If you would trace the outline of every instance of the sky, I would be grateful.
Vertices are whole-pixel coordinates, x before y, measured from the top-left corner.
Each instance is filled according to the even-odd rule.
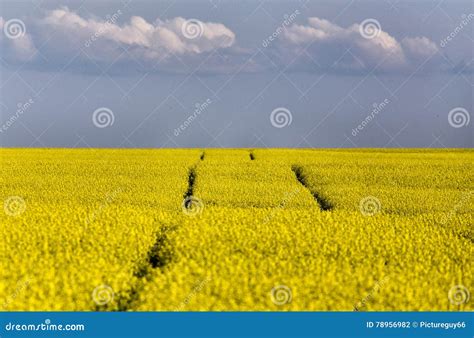
[[[401,147],[469,148],[473,146],[474,3],[470,1],[447,0],[321,1],[232,1],[214,0],[168,1],[137,0],[97,1],[0,0],[0,142],[3,147],[128,147],[136,148],[243,147],[302,147],[306,148]]]

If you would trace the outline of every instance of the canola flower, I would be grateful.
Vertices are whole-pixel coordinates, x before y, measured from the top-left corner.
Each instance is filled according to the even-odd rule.
[[[472,310],[472,270],[473,152],[469,150],[288,150],[267,149],[201,150],[1,149],[2,172],[0,190],[5,209],[1,216],[0,305],[3,310],[120,310],[124,311],[257,310],[289,311],[308,310],[364,311],[383,310]]]

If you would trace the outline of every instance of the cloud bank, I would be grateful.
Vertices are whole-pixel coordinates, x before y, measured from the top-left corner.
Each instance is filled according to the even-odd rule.
[[[180,56],[188,54],[200,54],[220,48],[226,48],[232,46],[235,41],[235,34],[222,24],[209,22],[205,23],[195,20],[189,20],[179,17],[164,21],[159,19],[151,23],[138,16],[132,16],[127,24],[120,26],[116,22],[122,11],[114,13],[116,20],[85,19],[66,8],[50,11],[40,22],[40,31],[44,38],[54,35],[57,44],[61,46],[63,51],[77,50],[78,46],[84,46],[91,49],[91,53],[94,58],[100,60],[119,57],[125,49],[130,50],[133,56],[141,60],[161,60],[175,56]],[[94,42],[93,36],[97,36]]]
[[[247,50],[237,46],[236,34],[222,23],[206,22],[178,17],[150,22],[139,16],[132,16],[128,21],[122,20],[120,10],[105,19],[99,18],[85,18],[65,7],[47,12],[42,18],[27,20],[28,32],[24,27],[21,35],[13,39],[3,34],[0,38],[3,58],[9,63],[24,62],[39,66],[61,68],[76,57],[81,66],[88,65],[99,69],[130,69],[141,71],[158,71],[188,73],[194,71],[216,73],[234,72],[237,68],[245,72],[268,70],[271,64],[290,70],[361,73],[376,72],[401,72],[414,69],[425,62],[432,69],[442,69],[443,65],[438,46],[426,37],[407,37],[399,41],[381,28],[378,21],[371,19],[345,28],[324,19],[313,17],[307,18],[307,24],[293,24],[285,28],[273,45],[261,51],[265,54],[250,59],[256,50]],[[0,27],[5,34],[7,21],[0,17]],[[270,64],[266,57],[272,58]]]
[[[34,33],[25,32],[21,38],[11,39],[2,35],[1,47],[10,51],[4,56],[9,62],[23,61],[42,62],[46,60],[58,65],[65,65],[74,57],[78,57],[82,63],[90,63],[107,68],[113,64],[120,67],[125,64],[140,66],[147,71],[158,70],[183,71],[210,56],[211,52],[228,49],[235,44],[235,34],[223,24],[210,22],[203,22],[193,19],[187,20],[181,17],[164,20],[158,19],[151,23],[138,16],[132,16],[129,21],[121,25],[117,23],[123,13],[119,10],[105,20],[98,18],[84,18],[67,8],[63,7],[49,12],[41,19],[28,21],[27,27]],[[5,21],[0,16],[0,23],[4,26]],[[39,52],[35,46],[41,46]]]
[[[363,71],[401,71],[413,68],[429,59],[438,59],[439,51],[437,45],[426,37],[407,37],[400,42],[382,29],[376,20],[354,24],[346,28],[337,25],[327,20],[315,17],[310,17],[307,25],[294,25],[287,28],[279,42],[278,49],[284,64],[294,63],[295,67],[310,69],[317,69],[354,72]]]

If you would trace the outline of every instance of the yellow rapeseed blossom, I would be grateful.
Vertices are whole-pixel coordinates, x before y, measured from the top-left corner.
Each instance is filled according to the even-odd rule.
[[[3,204],[0,233],[0,307],[4,310],[167,310],[171,311],[210,310],[343,310],[347,311],[398,310],[472,310],[472,219],[474,195],[473,152],[469,150],[330,150],[238,149],[232,150],[16,149],[1,149],[1,191]]]

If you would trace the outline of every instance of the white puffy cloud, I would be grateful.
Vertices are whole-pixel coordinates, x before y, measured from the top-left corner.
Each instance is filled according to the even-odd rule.
[[[404,38],[402,41],[402,45],[404,48],[407,57],[417,60],[424,59],[428,58],[438,53],[439,53],[439,49],[437,45],[432,41],[425,37],[416,37],[414,38]]]
[[[2,45],[2,55],[8,54],[8,61],[26,61],[36,49],[33,45],[42,46],[40,51],[42,58],[37,62],[47,62],[50,67],[61,67],[77,56],[81,64],[91,63],[107,67],[113,63],[116,68],[130,68],[123,65],[138,66],[147,71],[154,70],[185,71],[208,57],[212,60],[212,51],[219,50],[225,54],[235,44],[235,34],[221,23],[205,22],[177,17],[165,20],[157,19],[152,23],[139,16],[133,16],[123,24],[118,23],[122,14],[120,10],[105,19],[97,18],[85,18],[65,6],[48,12],[42,18],[30,20],[28,26],[34,34],[26,33],[16,39],[9,39],[2,34],[0,41]],[[212,71],[214,66],[219,69],[220,65],[213,65],[208,62],[204,71]],[[6,22],[2,17],[0,23],[2,29]]]
[[[285,51],[283,61],[292,62],[297,67],[307,67],[329,69],[337,71],[352,71],[371,70],[376,67],[376,71],[399,71],[408,68],[412,65],[438,52],[437,46],[431,41],[425,37],[407,38],[399,42],[389,34],[381,29],[376,28],[365,36],[360,32],[365,28],[359,24],[354,24],[346,28],[341,27],[324,19],[313,17],[308,19],[308,25],[300,25],[294,24],[286,29],[278,46],[281,51]]]
[[[209,22],[189,21],[181,17],[165,20],[158,19],[151,23],[138,16],[132,16],[128,22],[122,25],[116,23],[122,14],[119,10],[111,19],[106,20],[94,18],[86,19],[65,7],[49,12],[38,24],[38,30],[44,40],[53,37],[51,44],[53,52],[69,54],[82,48],[93,61],[102,62],[122,61],[132,57],[138,61],[149,62],[165,61],[170,58],[193,55],[197,55],[232,46],[235,41],[235,34],[222,24]],[[194,35],[188,33],[189,29]],[[128,53],[123,52],[128,49]]]

